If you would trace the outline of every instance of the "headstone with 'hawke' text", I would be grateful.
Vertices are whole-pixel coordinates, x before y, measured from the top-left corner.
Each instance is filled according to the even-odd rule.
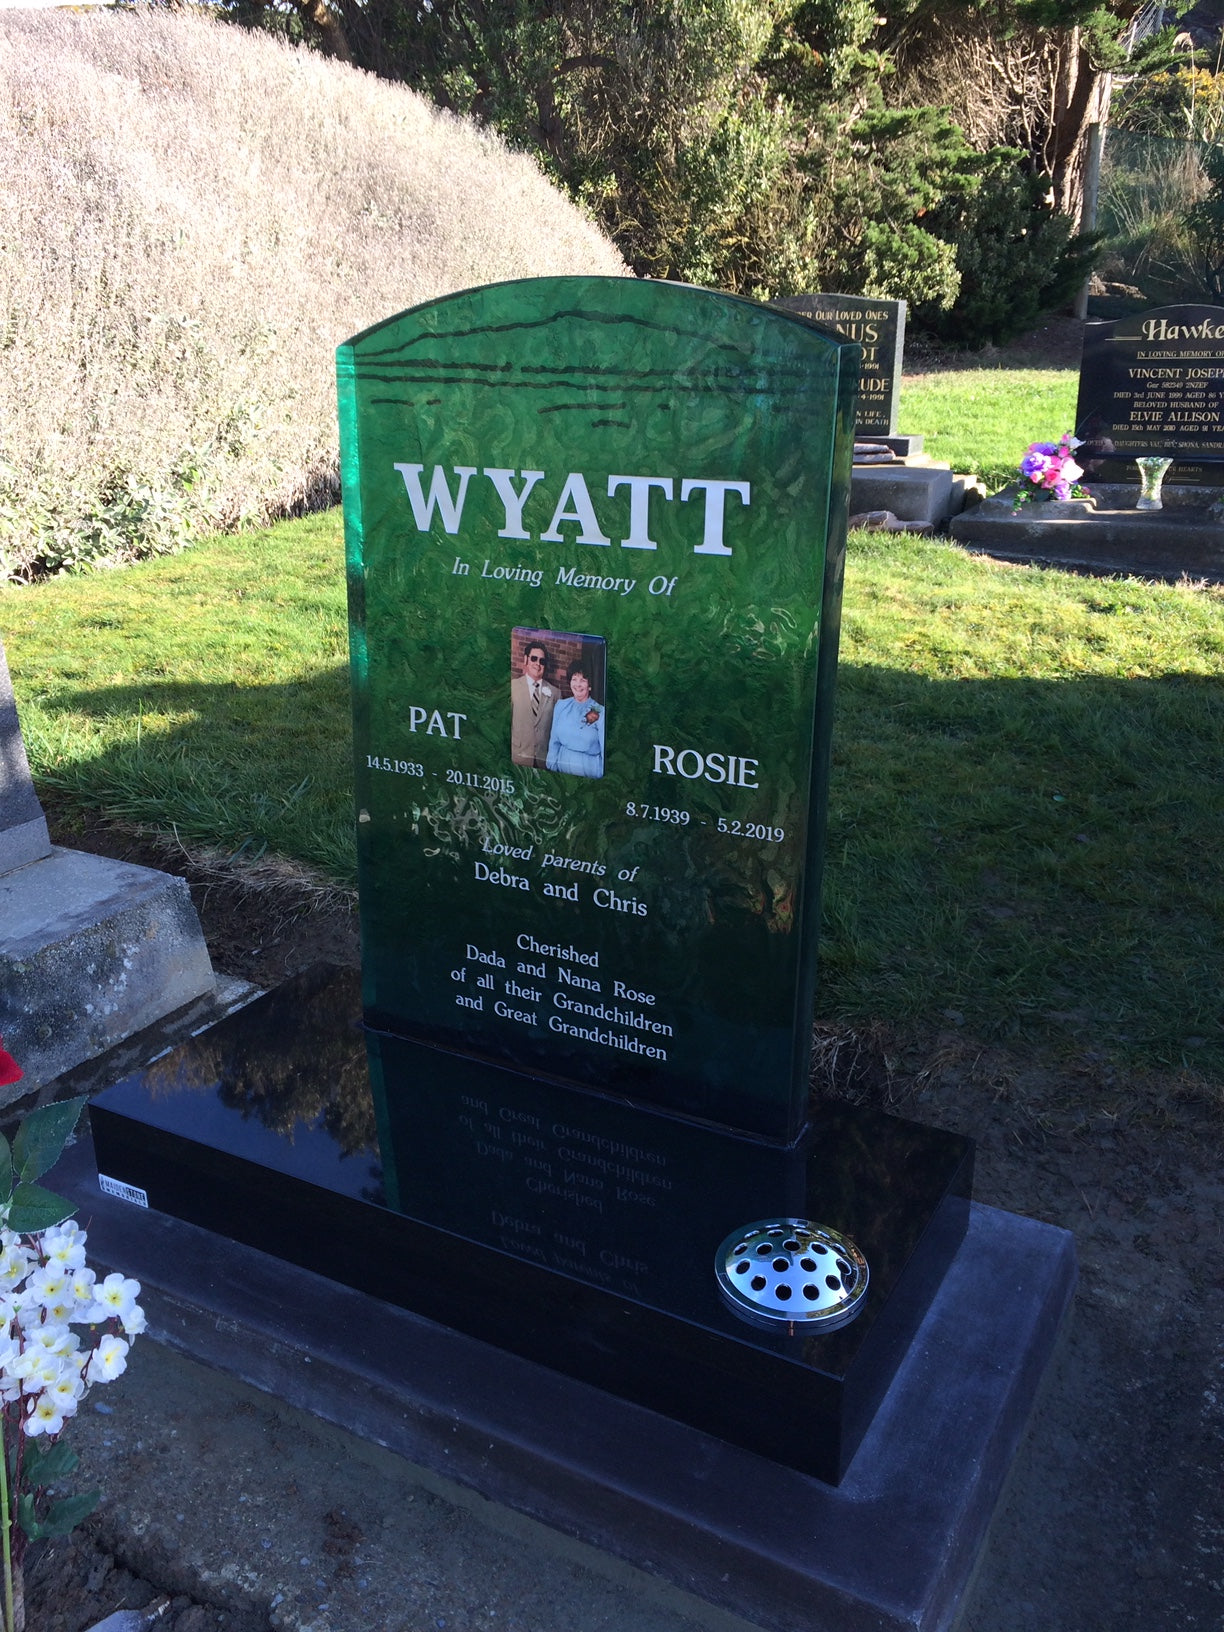
[[[1085,443],[1079,457],[1093,480],[1137,481],[1136,457],[1169,457],[1176,462],[1169,482],[1218,485],[1224,478],[1224,308],[1201,305],[1182,305],[1151,310],[1111,322],[1088,323],[1085,328],[1077,410],[1077,434]]]

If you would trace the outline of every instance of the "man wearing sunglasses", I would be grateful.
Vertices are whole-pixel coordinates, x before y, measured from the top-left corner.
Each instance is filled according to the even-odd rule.
[[[547,682],[548,655],[545,646],[533,641],[527,646],[522,663],[522,673],[511,682],[512,710],[512,727],[511,736],[512,758],[515,764],[544,769],[546,760],[557,693]]]

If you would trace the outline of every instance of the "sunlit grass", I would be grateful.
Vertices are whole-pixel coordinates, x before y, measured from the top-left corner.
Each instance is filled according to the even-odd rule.
[[[1224,934],[1224,867],[1215,838],[1224,747],[1224,591],[1093,578],[994,564],[940,544],[856,534],[848,568],[831,801],[822,1007],[840,1017],[951,1015],[980,1035],[1044,1037],[1164,1065],[1224,1062],[1224,1021],[1218,977]]]
[[[1033,440],[1056,440],[1065,431],[1074,430],[1078,375],[1075,369],[991,369],[977,368],[928,374],[902,385],[898,428],[904,433],[925,435],[924,452],[936,460],[950,462],[955,470],[978,473],[992,492],[1015,478],[1020,458]]]
[[[342,880],[352,881],[351,760],[343,551],[338,511],[250,534],[214,539],[182,555],[113,572],[0,591],[0,610],[31,764],[41,786],[80,806],[177,833],[183,841],[257,854],[268,848],[320,867]]]

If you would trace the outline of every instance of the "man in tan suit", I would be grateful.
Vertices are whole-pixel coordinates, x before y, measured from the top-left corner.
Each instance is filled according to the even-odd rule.
[[[515,764],[544,769],[550,739],[552,719],[558,693],[545,680],[548,663],[547,650],[539,641],[528,644],[523,661],[521,675],[512,681],[512,758]]]

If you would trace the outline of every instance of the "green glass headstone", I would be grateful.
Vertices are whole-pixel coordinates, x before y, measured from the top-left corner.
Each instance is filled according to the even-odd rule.
[[[804,1125],[818,918],[823,813],[859,349],[789,313],[690,287],[627,279],[533,279],[473,290],[407,311],[353,338],[338,353],[342,463],[350,595],[365,1016],[374,1029],[486,1063],[785,1142]]]
[[[695,289],[632,280],[538,280],[471,291],[397,316],[340,348],[342,453],[351,596],[365,1039],[354,1033],[345,983],[306,976],[242,1011],[165,1066],[184,1091],[142,1074],[96,1108],[95,1141],[109,1177],[176,1211],[585,1383],[819,1479],[841,1479],[966,1231],[972,1158],[966,1140],[844,1104],[806,1118],[823,812],[859,346],[791,314]],[[282,1092],[300,1099],[300,1053],[275,1042],[284,1030],[332,1039],[315,1071],[326,1104],[352,1044],[368,1059],[380,1160],[340,1151],[323,1124],[287,1140],[262,1128],[227,1070],[206,1116],[197,1089],[218,1059],[278,1061]]]

